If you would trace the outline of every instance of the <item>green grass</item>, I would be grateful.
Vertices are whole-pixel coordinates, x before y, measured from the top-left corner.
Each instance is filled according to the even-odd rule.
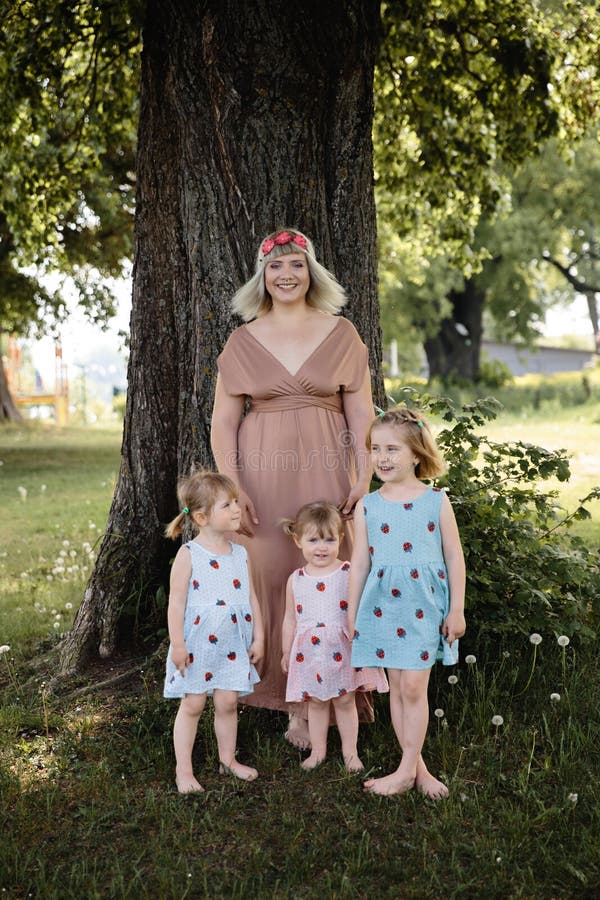
[[[90,554],[107,515],[118,466],[120,435],[115,432],[56,430],[36,427],[0,429],[0,548],[0,643],[12,646],[0,658],[0,892],[10,898],[181,898],[185,897],[368,898],[590,898],[600,896],[599,678],[595,649],[572,644],[562,650],[550,630],[536,650],[522,635],[507,643],[497,659],[461,662],[456,685],[448,684],[449,669],[435,668],[430,689],[431,720],[425,755],[432,769],[449,780],[451,798],[437,805],[415,794],[385,799],[363,794],[360,779],[346,774],[339,763],[339,742],[332,732],[330,760],[313,774],[299,768],[300,755],[282,741],[283,717],[263,711],[244,710],[240,717],[240,758],[258,767],[262,777],[254,784],[240,784],[217,774],[217,755],[209,713],[201,722],[195,754],[198,775],[207,790],[203,796],[181,798],[174,792],[171,735],[175,704],[161,699],[165,647],[145,662],[117,658],[97,665],[88,680],[99,682],[130,668],[136,671],[117,686],[86,692],[86,680],[57,681],[53,645],[70,621],[83,589]],[[490,429],[493,436],[568,447],[576,456],[573,467],[577,479],[599,444],[591,419],[581,427],[574,410],[559,420],[504,418]],[[394,768],[398,755],[385,698],[376,698],[376,724],[361,728],[361,755],[368,768],[377,773]],[[596,521],[578,523],[594,541]],[[493,715],[502,715],[505,724],[493,726]],[[28,489],[23,501],[17,487]]]

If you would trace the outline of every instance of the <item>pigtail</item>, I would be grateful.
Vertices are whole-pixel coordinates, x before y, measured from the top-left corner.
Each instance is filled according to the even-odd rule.
[[[175,540],[183,534],[186,520],[188,514],[182,511],[165,527],[164,536],[172,540]]]
[[[287,536],[292,538],[296,536],[296,523],[294,519],[288,518],[281,518],[277,523],[282,529]]]

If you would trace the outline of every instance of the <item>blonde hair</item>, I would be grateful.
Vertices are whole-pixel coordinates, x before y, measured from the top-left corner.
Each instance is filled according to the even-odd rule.
[[[200,511],[206,515],[210,515],[220,492],[226,493],[231,498],[238,498],[239,492],[234,482],[227,476],[207,470],[201,470],[179,479],[177,487],[177,495],[181,512],[166,526],[164,534],[167,538],[175,539],[181,535],[186,525],[190,523],[197,532],[198,528],[192,513]]]
[[[335,505],[329,502],[320,500],[303,505],[293,519],[289,518],[279,521],[285,533],[299,541],[307,528],[312,526],[320,538],[324,538],[334,534],[341,540],[344,534],[343,521],[341,514]]]
[[[402,435],[410,449],[418,459],[414,474],[421,479],[430,479],[442,474],[446,471],[446,466],[434,438],[429,425],[421,411],[403,406],[397,406],[377,416],[370,424],[366,438],[367,449],[371,450],[372,443],[371,438],[373,429],[379,426],[386,425],[402,429]]]
[[[241,316],[246,323],[267,313],[272,308],[272,300],[265,287],[264,272],[267,263],[280,256],[293,253],[301,253],[305,255],[310,277],[310,284],[307,292],[306,301],[309,306],[334,315],[338,313],[347,301],[346,293],[333,274],[317,261],[312,241],[295,228],[279,228],[268,235],[261,241],[257,256],[255,273],[235,294],[232,301],[233,311]],[[266,254],[263,250],[264,241],[270,241],[287,232],[293,239],[285,244],[275,244]],[[300,244],[293,241],[294,236],[302,239]]]

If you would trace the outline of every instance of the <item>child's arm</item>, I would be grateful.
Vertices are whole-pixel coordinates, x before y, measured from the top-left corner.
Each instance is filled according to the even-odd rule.
[[[180,547],[173,563],[170,576],[170,586],[168,608],[168,628],[171,647],[171,656],[173,663],[183,677],[188,663],[188,653],[184,639],[183,626],[189,581],[191,576],[191,558],[189,549],[185,547]]]
[[[294,599],[292,589],[292,575],[290,575],[286,585],[286,602],[285,613],[282,625],[282,652],[281,667],[283,672],[287,674],[289,667],[289,659],[295,631],[295,622]]]
[[[465,585],[466,579],[464,557],[459,533],[453,509],[447,496],[444,492],[440,516],[440,527],[443,553],[448,575],[450,599],[450,609],[442,628],[442,632],[446,640],[450,645],[465,633],[466,625],[464,614]]]
[[[359,501],[356,505],[353,519],[354,523],[354,541],[350,572],[348,606],[348,623],[350,638],[354,632],[356,615],[363,588],[371,567],[371,559],[369,551],[367,527],[363,503]]]
[[[249,560],[248,561],[248,574],[250,585],[249,599],[253,617],[253,625],[252,642],[248,652],[249,657],[251,664],[258,664],[262,659],[264,655],[264,629],[261,611],[256,594],[254,590]]]

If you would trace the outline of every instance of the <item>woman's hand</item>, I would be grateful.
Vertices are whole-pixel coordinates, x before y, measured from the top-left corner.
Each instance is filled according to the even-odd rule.
[[[258,525],[259,521],[252,501],[244,491],[240,489],[238,501],[241,511],[241,524],[238,532],[249,537],[253,536],[254,532],[251,524]]]
[[[252,664],[256,665],[263,659],[264,653],[264,641],[260,638],[254,638],[250,646],[248,653],[249,659]]]
[[[356,503],[369,491],[370,480],[368,481],[359,481],[352,487],[347,497],[339,507],[340,512],[343,517],[348,519],[352,517]]]

